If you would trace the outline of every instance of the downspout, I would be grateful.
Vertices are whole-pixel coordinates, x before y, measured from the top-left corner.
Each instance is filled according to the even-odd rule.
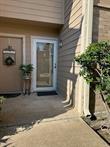
[[[84,20],[83,24],[84,23],[82,27],[82,35],[83,33],[82,38],[82,45],[81,49],[82,48],[81,52],[85,52],[84,51],[87,47],[92,41],[92,32],[93,18],[93,14],[94,0],[86,0],[88,1],[83,1],[83,18],[84,16],[83,20],[84,18],[83,22]],[[83,110],[84,116],[91,116],[89,109],[89,96],[90,88],[89,86],[83,78],[82,82],[83,90]]]

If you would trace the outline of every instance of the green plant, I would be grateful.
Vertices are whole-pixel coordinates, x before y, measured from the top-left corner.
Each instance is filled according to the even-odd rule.
[[[21,64],[19,68],[21,70],[23,77],[28,76],[30,76],[32,71],[33,71],[33,65],[31,64]]]
[[[80,75],[84,77],[84,78],[87,82],[88,83],[93,83],[95,86],[97,91],[98,90],[99,90],[102,98],[104,102],[106,109],[110,116],[110,110],[107,104],[110,103],[110,42],[108,41],[101,41],[103,42],[94,43],[90,44],[85,51],[85,52],[80,55],[76,57],[75,56],[75,61],[79,63],[81,66]]]

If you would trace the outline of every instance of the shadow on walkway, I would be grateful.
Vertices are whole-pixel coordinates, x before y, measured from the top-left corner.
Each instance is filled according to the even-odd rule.
[[[7,99],[3,105],[2,110],[0,114],[0,139],[2,143],[6,142],[9,138],[8,136],[13,135],[21,131],[32,129],[34,124],[39,123],[42,121],[46,120],[55,119],[62,119],[63,117],[70,117],[74,114],[71,113],[70,116],[69,115],[63,103],[62,102],[62,98],[57,95],[55,96],[39,96],[39,97],[35,94],[33,94],[29,96],[19,96],[15,98],[13,98]]]

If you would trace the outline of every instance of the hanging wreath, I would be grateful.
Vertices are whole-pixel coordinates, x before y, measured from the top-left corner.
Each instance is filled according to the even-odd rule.
[[[15,62],[12,57],[10,57],[10,56],[6,58],[4,62],[5,62],[6,65],[13,65]]]

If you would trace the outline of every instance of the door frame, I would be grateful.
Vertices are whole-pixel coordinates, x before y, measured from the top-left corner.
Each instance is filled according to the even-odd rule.
[[[34,68],[33,72],[32,73],[32,79],[31,90],[32,92],[41,91],[51,91],[56,90],[57,82],[57,56],[58,44],[58,40],[57,38],[47,37],[35,36],[31,36],[31,64],[33,64]],[[36,42],[38,41],[45,42],[54,43],[54,63],[53,67],[54,69],[52,70],[54,70],[53,74],[54,72],[53,79],[53,87],[47,87],[37,88],[36,85],[36,74],[37,76],[36,69],[36,48],[35,50],[36,46]],[[54,68],[55,64],[56,66],[56,68]]]

